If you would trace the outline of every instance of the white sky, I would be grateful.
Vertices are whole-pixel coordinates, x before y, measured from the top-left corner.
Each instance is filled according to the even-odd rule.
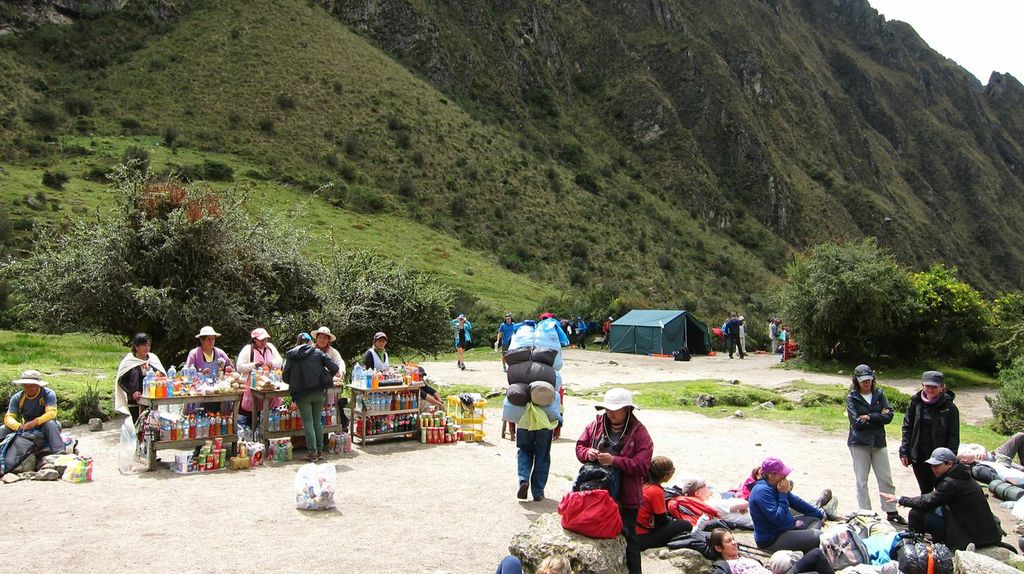
[[[993,71],[1010,74],[1024,82],[1024,34],[1021,29],[1024,24],[1024,0],[869,0],[870,4],[888,20],[900,20],[911,25],[922,39],[942,55],[953,60],[976,76],[984,85]]]

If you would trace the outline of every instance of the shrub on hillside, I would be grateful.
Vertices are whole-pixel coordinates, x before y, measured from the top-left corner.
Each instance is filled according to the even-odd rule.
[[[281,93],[277,96],[275,100],[277,104],[281,109],[286,110],[294,109],[296,106],[296,102],[294,97],[288,94]]]
[[[260,130],[264,132],[269,134],[273,134],[275,130],[275,123],[273,119],[265,116],[259,120],[258,125]]]
[[[994,300],[991,307],[994,323],[992,347],[998,360],[1003,363],[1010,363],[1014,358],[1024,356],[1024,293],[1012,291]]]
[[[926,333],[928,338],[926,351],[929,355],[961,361],[968,361],[988,352],[993,320],[991,310],[979,292],[968,284],[958,279],[956,269],[936,264],[927,272],[915,273],[911,277],[919,302],[918,317],[921,332]]]
[[[233,181],[233,168],[229,165],[218,160],[204,159],[201,168],[203,178],[209,181]]]
[[[83,116],[91,114],[93,110],[93,105],[92,101],[82,96],[74,95],[70,95],[64,99],[64,107],[69,116]]]
[[[163,140],[166,146],[173,148],[178,139],[179,134],[177,129],[173,127],[169,127],[164,130],[163,135]]]
[[[871,238],[858,242],[851,242],[841,245],[825,244],[815,247],[809,254],[800,257],[788,267],[788,281],[781,291],[781,307],[793,328],[802,353],[817,359],[842,358],[852,360],[884,354],[904,357],[915,352],[916,336],[910,330],[917,311],[916,294],[909,274],[897,264],[891,254],[878,247],[876,239]]]
[[[986,397],[994,416],[992,427],[996,432],[1003,434],[1011,434],[1024,431],[1024,357],[1018,357],[1009,365],[1000,370],[999,377],[1000,387],[995,397]]]
[[[59,117],[56,111],[44,104],[33,104],[28,109],[24,117],[27,123],[41,130],[51,131],[56,128],[59,122]]]
[[[138,119],[129,116],[120,118],[119,123],[124,133],[131,135],[138,133],[141,129],[141,124]]]
[[[62,190],[64,184],[68,182],[70,178],[64,171],[44,171],[42,178],[42,184],[54,190]]]
[[[122,158],[122,163],[130,169],[138,173],[145,173],[149,170],[150,155],[147,149],[137,146],[130,146],[124,150]]]

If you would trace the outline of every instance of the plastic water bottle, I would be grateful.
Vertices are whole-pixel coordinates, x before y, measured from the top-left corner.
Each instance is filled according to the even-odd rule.
[[[174,366],[172,365],[167,371],[167,376],[170,381],[172,381],[175,379],[177,372]]]
[[[360,386],[363,379],[362,367],[360,363],[356,363],[353,368],[351,374],[352,378],[352,382],[354,386]]]

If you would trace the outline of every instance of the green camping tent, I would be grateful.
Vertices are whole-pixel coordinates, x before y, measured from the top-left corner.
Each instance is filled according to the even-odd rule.
[[[691,354],[705,354],[712,349],[710,335],[708,327],[685,310],[632,310],[611,324],[609,351],[638,354],[670,354],[685,346]]]

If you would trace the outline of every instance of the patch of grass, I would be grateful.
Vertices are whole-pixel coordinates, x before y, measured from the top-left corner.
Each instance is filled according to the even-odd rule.
[[[930,370],[938,370],[945,374],[948,384],[952,389],[972,387],[998,386],[998,382],[994,376],[972,369],[939,363],[925,363],[920,365],[880,366],[874,367],[880,382],[897,379],[920,379],[923,372]],[[833,361],[814,361],[802,359],[779,364],[777,368],[817,373],[850,375],[857,364],[846,364]]]
[[[448,397],[466,394],[477,393],[484,396],[493,389],[478,385],[446,385],[444,386],[439,386],[437,390],[444,400]],[[487,408],[502,408],[504,395],[500,395],[487,399]]]

